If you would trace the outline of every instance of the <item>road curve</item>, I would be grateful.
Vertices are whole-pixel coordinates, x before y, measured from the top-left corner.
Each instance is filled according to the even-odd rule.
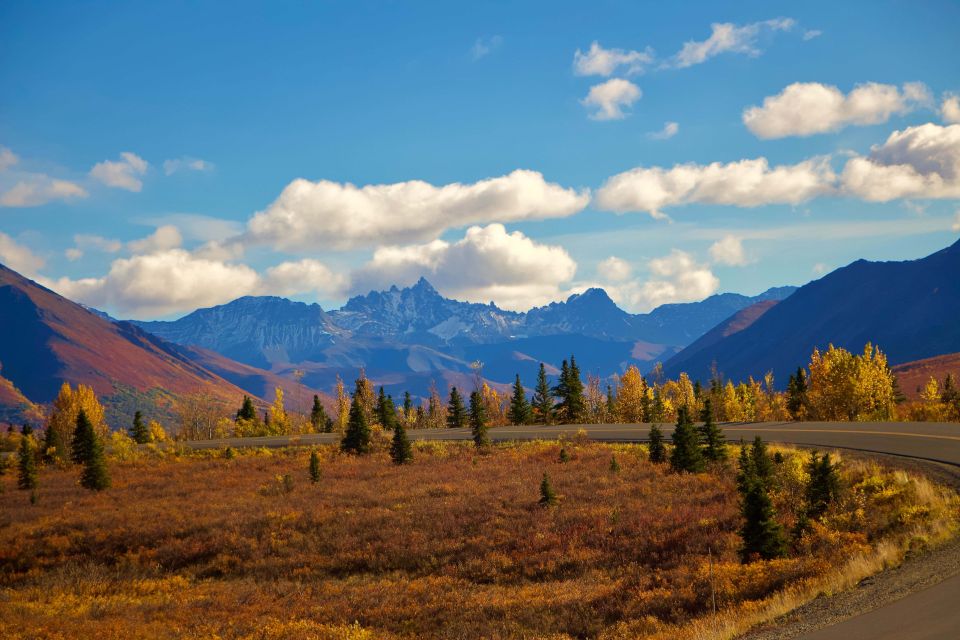
[[[774,422],[770,423],[729,423],[721,425],[729,441],[751,440],[758,435],[767,441],[826,448],[839,448],[917,458],[960,467],[960,425],[947,423],[843,423],[807,422],[801,423]],[[958,640],[960,632],[960,575],[944,575],[939,583],[882,607],[803,636],[807,640]],[[509,426],[489,429],[493,441],[555,439],[563,435],[572,437],[582,430],[593,440],[613,442],[635,442],[648,440],[650,424],[612,425],[594,424],[589,425],[531,426]],[[185,442],[186,446],[198,449],[233,447],[277,447],[338,442],[338,434],[311,434],[298,436],[274,436]],[[468,429],[409,430],[411,440],[466,440],[471,437]],[[673,429],[664,426],[665,435],[669,435]]]

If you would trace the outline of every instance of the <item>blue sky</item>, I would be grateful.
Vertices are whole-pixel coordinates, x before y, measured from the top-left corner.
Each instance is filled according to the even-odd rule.
[[[566,296],[587,286],[604,286],[627,309],[642,311],[662,302],[694,300],[717,291],[756,293],[773,285],[800,284],[860,257],[881,260],[921,257],[956,240],[960,226],[960,50],[960,4],[944,2],[824,3],[546,3],[38,3],[10,1],[0,10],[0,153],[0,260],[71,297],[125,317],[168,317],[244,294],[278,294],[334,306],[364,288],[408,283],[424,274],[448,295],[521,308]],[[744,110],[772,101],[748,126]],[[284,192],[299,177],[309,182]]]

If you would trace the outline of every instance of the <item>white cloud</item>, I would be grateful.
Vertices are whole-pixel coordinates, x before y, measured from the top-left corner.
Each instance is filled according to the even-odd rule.
[[[142,188],[142,180],[138,177],[144,175],[148,167],[148,163],[132,152],[122,152],[120,161],[111,161],[107,160],[96,164],[90,171],[90,176],[110,187],[119,188],[138,193]]]
[[[157,227],[172,225],[178,228],[186,239],[196,240],[207,242],[237,236],[243,232],[244,223],[233,220],[228,220],[199,214],[185,213],[173,213],[160,216],[143,218],[134,221]]]
[[[598,275],[604,280],[610,282],[621,282],[630,278],[632,272],[632,268],[630,264],[624,260],[615,256],[610,256],[598,264],[597,269]]]
[[[20,180],[12,187],[0,193],[0,207],[30,207],[39,206],[57,200],[69,201],[73,199],[87,197],[88,193],[81,187],[73,182],[51,178],[42,174],[31,174],[24,180]]]
[[[15,165],[19,162],[19,157],[8,148],[0,146],[0,172],[4,171]]]
[[[943,121],[948,124],[960,124],[960,96],[953,94],[945,94],[943,98],[940,111]]]
[[[611,177],[598,190],[595,202],[598,208],[621,213],[632,211],[648,212],[654,217],[663,217],[662,209],[694,203],[729,205],[744,207],[752,207],[770,204],[797,204],[819,195],[832,192],[835,176],[826,158],[815,158],[795,164],[770,167],[767,160],[761,157],[723,164],[718,162],[707,165],[688,164],[676,165],[672,169],[639,167]]]
[[[956,232],[960,232],[960,209],[955,214],[953,219],[953,223],[951,227],[952,231]]]
[[[168,176],[181,171],[189,171],[206,172],[214,170],[214,164],[204,160],[185,156],[177,159],[169,159],[164,161],[163,166],[164,173]]]
[[[810,30],[806,30],[801,38],[805,41],[808,41],[817,38],[823,34],[822,30],[812,29]]]
[[[128,247],[130,251],[136,254],[146,254],[166,251],[180,247],[182,243],[182,236],[178,228],[172,225],[165,225],[156,229],[154,233],[142,239],[129,242]]]
[[[883,144],[874,146],[867,157],[854,157],[847,162],[842,173],[842,183],[845,192],[868,201],[885,201],[907,197],[923,199],[960,197],[960,125],[941,126],[930,123],[893,132]]]
[[[706,41],[687,41],[673,59],[673,66],[683,68],[702,63],[711,58],[725,52],[741,53],[757,57],[761,52],[757,45],[757,40],[760,34],[791,30],[796,24],[794,20],[789,18],[779,18],[740,26],[730,23],[715,23],[711,25],[711,35]]]
[[[674,137],[679,131],[679,125],[675,122],[669,121],[664,124],[663,129],[659,131],[648,133],[647,136],[652,139],[659,140],[664,140]]]
[[[645,312],[663,304],[683,302],[699,301],[715,293],[719,287],[719,279],[713,274],[708,265],[698,263],[690,253],[675,249],[666,256],[650,260],[647,265],[651,276],[644,282],[635,281],[615,283],[610,281],[604,285],[613,300],[625,308],[634,312]]]
[[[622,119],[627,116],[622,109],[631,107],[642,95],[641,90],[634,84],[624,79],[614,78],[603,83],[593,86],[586,97],[581,102],[584,106],[596,109],[588,116],[593,120],[611,120]]]
[[[805,136],[838,130],[849,125],[868,125],[886,122],[893,114],[905,114],[921,106],[929,105],[932,99],[929,91],[923,83],[905,83],[902,91],[895,85],[872,83],[858,85],[845,96],[836,86],[817,83],[793,83],[777,95],[765,97],[762,106],[753,106],[744,110],[742,118],[747,128],[759,138],[770,139],[792,136]]]
[[[715,263],[730,266],[743,266],[749,264],[740,238],[729,233],[711,245],[709,249],[710,256]]]
[[[513,221],[565,217],[581,211],[589,203],[589,192],[565,188],[545,181],[541,173],[517,169],[508,175],[468,184],[454,183],[438,187],[422,181],[413,181],[360,187],[323,180],[316,182],[298,179],[290,183],[267,209],[254,215],[248,223],[247,240],[270,243],[276,248],[288,250],[344,249],[428,240],[438,237],[446,229],[494,221]]]
[[[494,35],[488,38],[477,38],[474,44],[471,48],[471,57],[476,61],[492,53],[502,45],[504,39],[499,35]]]
[[[0,262],[9,268],[27,277],[33,277],[45,264],[44,259],[36,255],[28,248],[18,243],[10,236],[0,231]]]
[[[653,50],[648,47],[644,52],[619,49],[605,49],[595,40],[585,54],[578,48],[574,54],[573,67],[574,75],[585,76],[597,75],[607,77],[614,73],[619,67],[624,67],[624,72],[628,75],[643,73],[645,65],[651,64],[654,60]]]
[[[314,259],[303,259],[298,261],[285,262],[268,269],[263,283],[260,287],[262,291],[271,295],[287,296],[311,292],[323,295],[340,294],[347,285],[347,278],[340,274],[334,272],[324,264]]]
[[[95,251],[105,253],[116,253],[123,247],[123,243],[117,240],[90,234],[76,234],[74,237],[74,247],[67,249],[64,253],[69,260],[74,261],[81,258],[88,251]]]
[[[503,308],[523,310],[558,299],[562,294],[561,285],[573,278],[577,265],[563,247],[538,243],[518,231],[509,234],[502,224],[491,224],[485,227],[474,226],[468,229],[463,239],[453,243],[439,240],[420,245],[382,247],[376,250],[371,260],[353,274],[351,288],[356,293],[396,284],[407,286],[423,275],[445,295],[470,301],[483,302],[493,301]]]
[[[821,276],[829,271],[829,267],[825,263],[820,262],[813,264],[812,271],[816,276]]]

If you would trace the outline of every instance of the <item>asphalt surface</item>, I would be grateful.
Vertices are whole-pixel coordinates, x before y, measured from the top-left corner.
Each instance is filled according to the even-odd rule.
[[[911,457],[960,467],[960,425],[944,423],[727,423],[722,426],[729,441],[751,440],[758,435],[767,441],[826,448],[837,448]],[[805,640],[960,640],[960,575],[944,575],[941,582],[875,610],[851,618],[804,636]],[[592,440],[631,442],[648,440],[649,425],[580,425],[501,427],[490,429],[490,438],[495,441],[555,439],[562,435],[573,437],[582,429]],[[253,446],[276,447],[338,442],[338,434],[312,434],[299,436],[276,436],[257,438],[235,438],[185,443],[194,449]],[[409,430],[409,436],[415,440],[465,440],[471,437],[468,429]],[[668,437],[673,428],[664,426],[664,432]]]

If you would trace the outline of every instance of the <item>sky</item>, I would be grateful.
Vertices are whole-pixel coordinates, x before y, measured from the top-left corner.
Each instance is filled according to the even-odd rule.
[[[803,284],[857,259],[898,260],[919,258],[957,241],[960,231],[960,8],[957,2],[738,3],[542,2],[7,2],[0,8],[0,262],[71,298],[123,318],[169,318],[246,295],[279,295],[336,308],[352,295],[427,278],[445,295],[523,311],[598,285],[632,313],[728,291],[754,295],[772,286]]]

